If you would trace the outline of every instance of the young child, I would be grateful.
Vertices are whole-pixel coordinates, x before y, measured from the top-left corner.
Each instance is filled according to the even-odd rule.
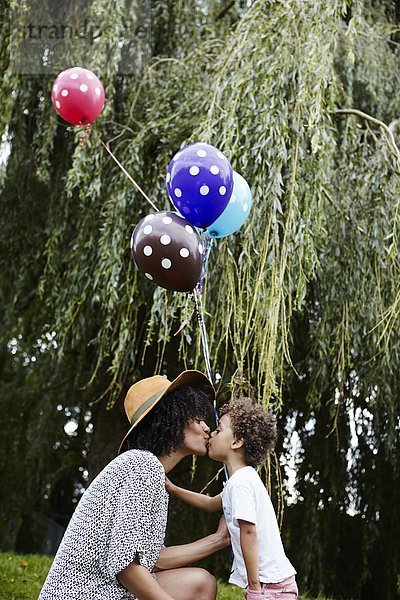
[[[244,588],[244,595],[247,600],[271,600],[279,597],[282,600],[296,600],[298,592],[295,576],[296,572],[285,554],[273,505],[266,489],[255,469],[264,461],[269,451],[274,448],[276,440],[276,422],[274,416],[266,411],[261,405],[253,404],[249,398],[241,398],[224,405],[220,410],[221,418],[217,428],[211,435],[208,448],[209,458],[225,463],[229,476],[221,494],[213,497],[190,491],[176,486],[167,479],[166,486],[168,492],[195,507],[211,512],[223,509],[231,539],[234,558],[229,582]]]

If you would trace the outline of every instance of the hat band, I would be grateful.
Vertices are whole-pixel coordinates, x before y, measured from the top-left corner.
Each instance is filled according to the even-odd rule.
[[[145,411],[154,404],[156,403],[156,402],[164,392],[167,387],[169,386],[167,386],[162,390],[157,392],[148,398],[145,403],[142,404],[135,412],[130,421],[131,425],[133,426]]]

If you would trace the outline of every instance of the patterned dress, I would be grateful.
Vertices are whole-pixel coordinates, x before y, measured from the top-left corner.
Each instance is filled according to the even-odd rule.
[[[138,557],[142,565],[152,572],[164,540],[167,519],[168,495],[165,489],[165,474],[162,464],[151,452],[129,449],[108,464],[84,493],[70,521],[47,578],[39,596],[39,600],[131,600],[136,598],[118,582],[117,574]]]

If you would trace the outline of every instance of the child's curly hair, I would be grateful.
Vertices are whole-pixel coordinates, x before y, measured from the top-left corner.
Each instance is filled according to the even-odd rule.
[[[220,416],[227,414],[229,415],[233,432],[235,437],[243,439],[244,443],[245,460],[248,465],[257,468],[265,459],[268,453],[274,449],[277,437],[276,420],[275,416],[269,412],[260,404],[253,403],[251,398],[245,397],[238,397],[223,405],[220,410]]]

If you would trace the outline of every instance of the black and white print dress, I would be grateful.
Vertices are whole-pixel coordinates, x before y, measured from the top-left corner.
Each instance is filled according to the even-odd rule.
[[[168,495],[165,489],[165,472],[159,460],[151,452],[129,449],[108,464],[85,491],[70,521],[47,578],[39,596],[39,600],[131,600],[136,598],[119,583],[116,575],[139,556],[140,564],[152,572],[164,540],[167,519]]]

